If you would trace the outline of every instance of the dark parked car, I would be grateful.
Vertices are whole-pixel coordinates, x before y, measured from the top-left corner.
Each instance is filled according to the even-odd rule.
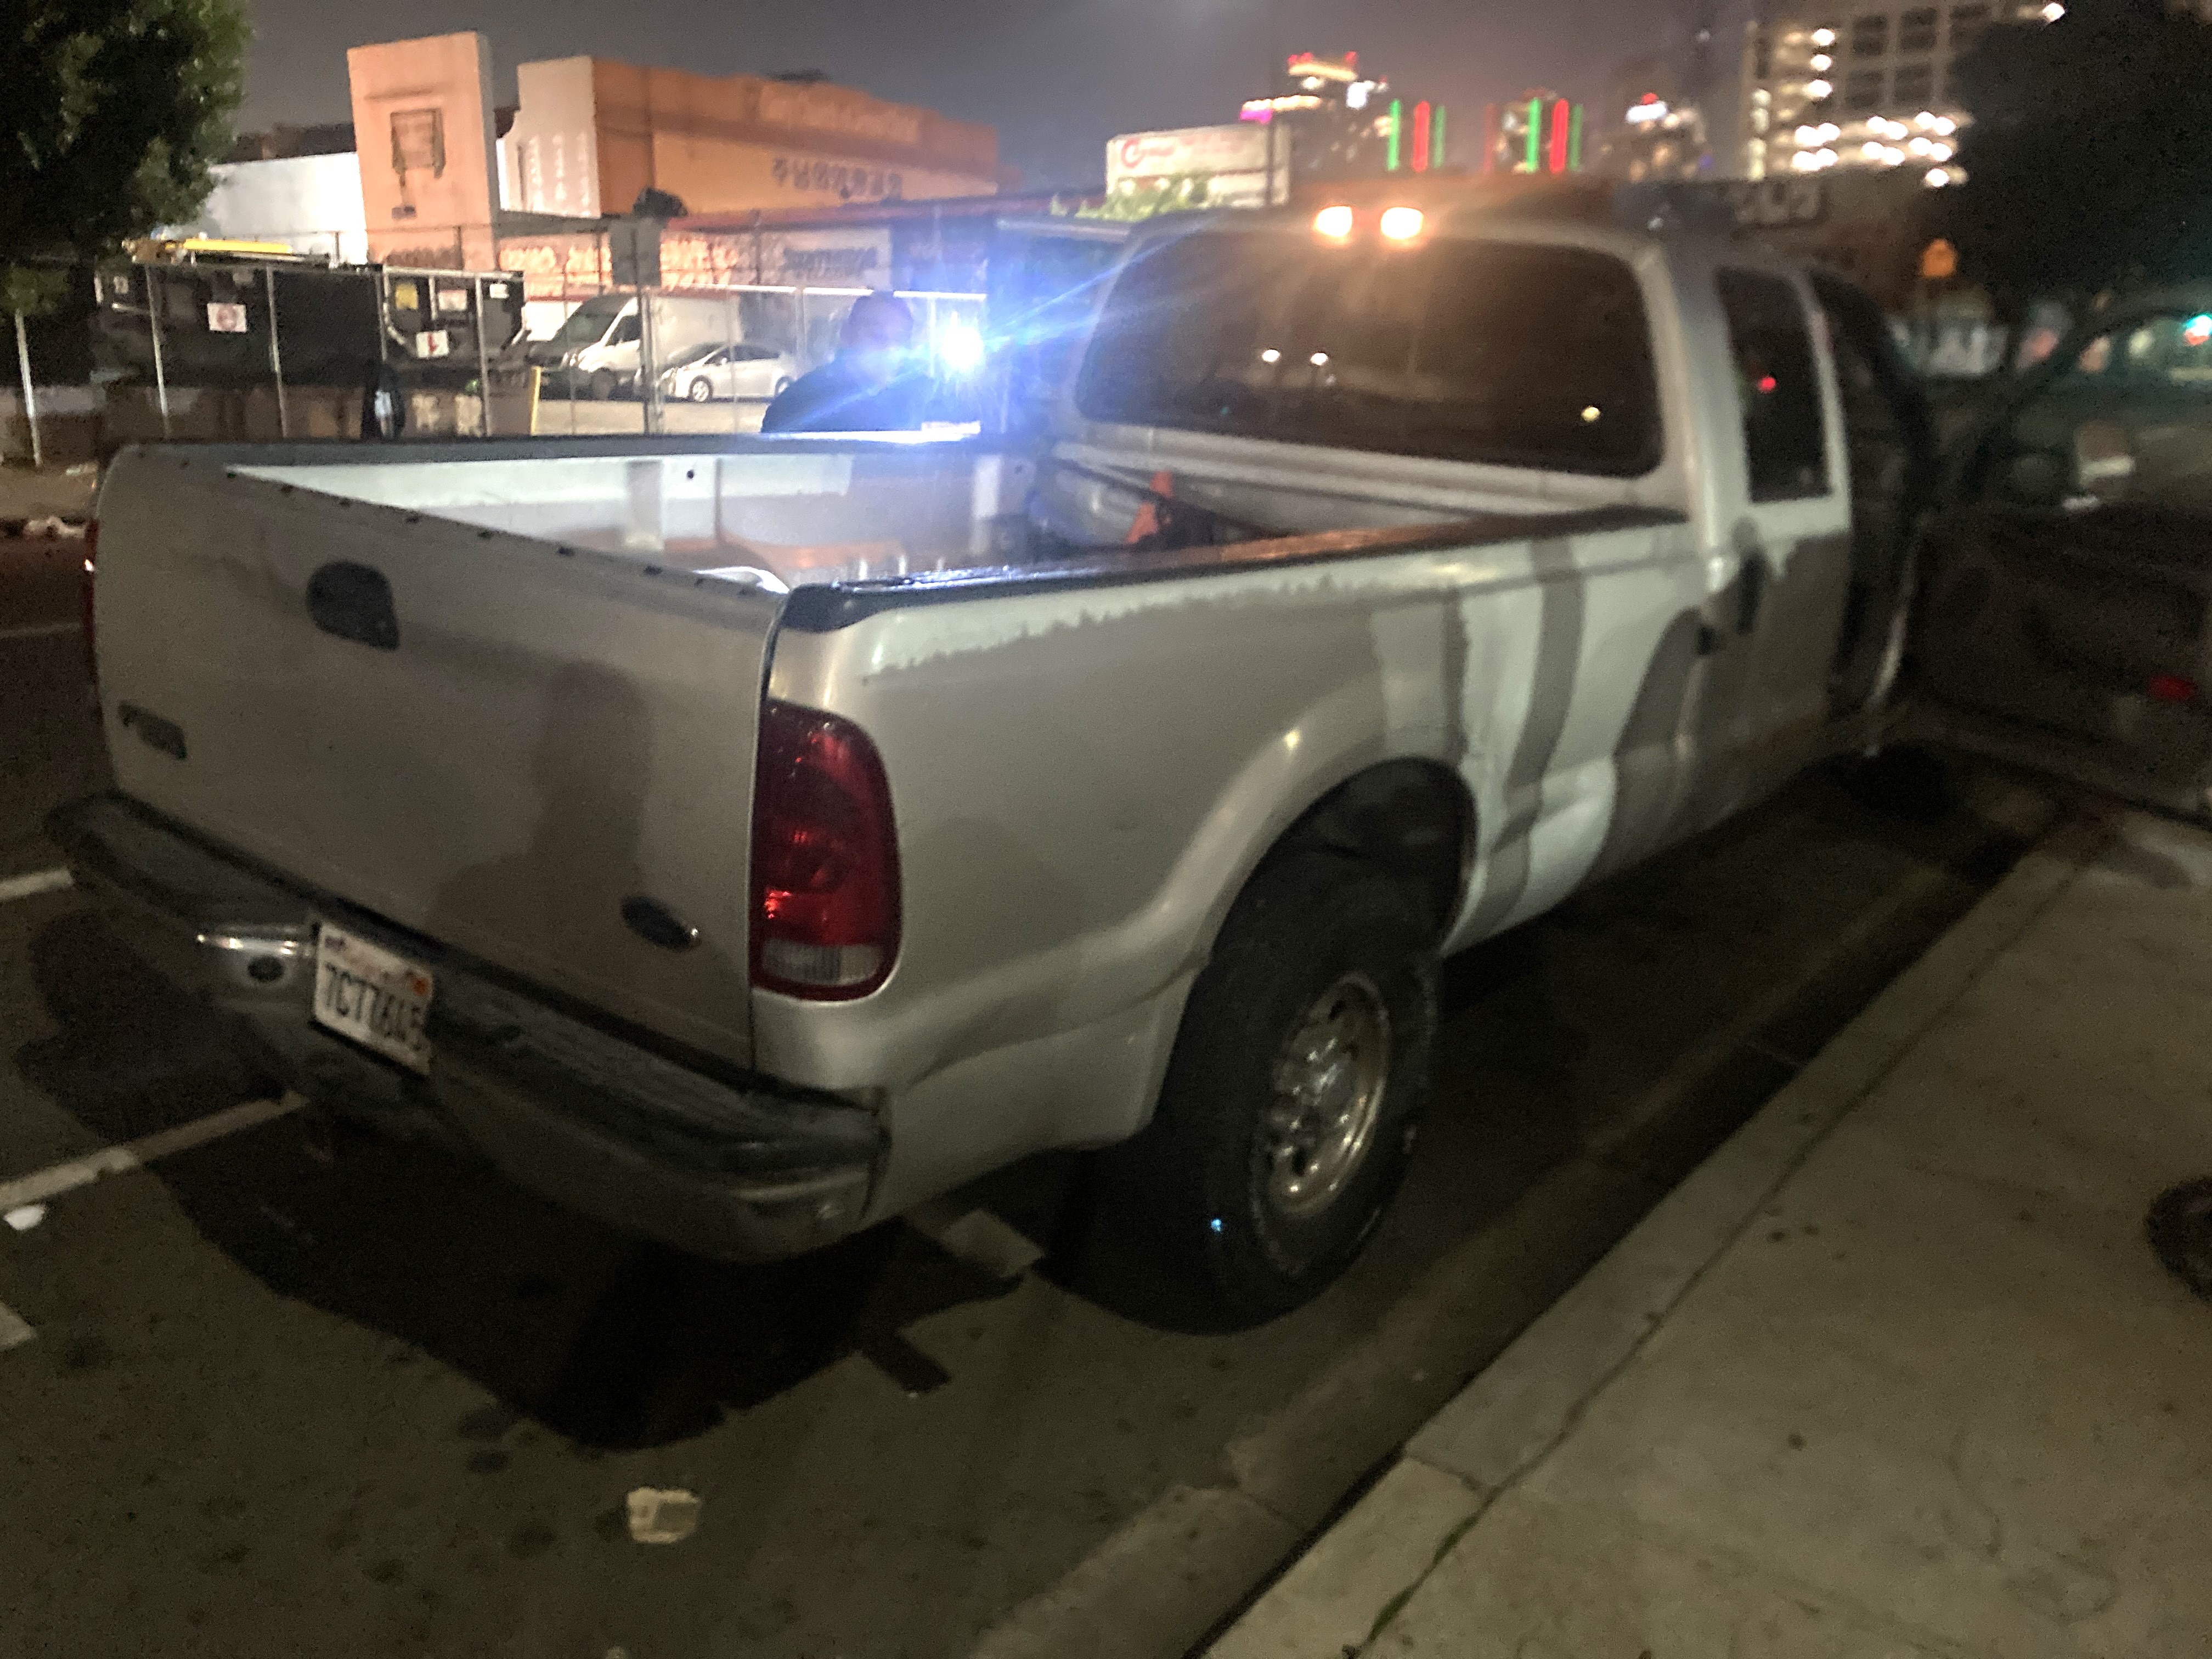
[[[2105,309],[2014,385],[1953,463],[1944,509],[1931,540],[1912,656],[1929,720],[1954,741],[2194,817],[2212,816],[2212,284],[2150,294]]]

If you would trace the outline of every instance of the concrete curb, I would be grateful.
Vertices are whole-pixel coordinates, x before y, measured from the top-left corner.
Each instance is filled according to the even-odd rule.
[[[1395,1467],[1210,1649],[1208,1659],[1345,1659],[1364,1649],[1495,1498],[1571,1435],[1589,1402],[1629,1364],[1649,1336],[1823,1140],[2061,895],[2112,837],[2109,821],[2077,814],[2057,823],[1981,902],[1884,991],[1800,1073],[1417,1434]]]

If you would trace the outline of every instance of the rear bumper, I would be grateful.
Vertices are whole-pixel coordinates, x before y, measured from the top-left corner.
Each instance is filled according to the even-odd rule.
[[[59,809],[47,824],[82,885],[148,963],[216,1007],[256,1062],[313,1099],[400,1131],[430,1129],[465,1140],[517,1182],[594,1217],[701,1254],[732,1260],[766,1260],[830,1243],[859,1226],[885,1150],[882,1126],[866,1108],[756,1078],[725,1079],[690,1068],[501,982],[439,945],[287,884],[120,795],[106,793]],[[310,1015],[315,925],[325,915],[434,969],[438,981],[428,1029],[436,1054],[429,1078],[420,1078],[317,1026]]]

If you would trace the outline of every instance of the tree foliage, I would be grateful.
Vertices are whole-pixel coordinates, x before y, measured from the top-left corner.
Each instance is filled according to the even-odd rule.
[[[1947,204],[1948,231],[1960,248],[1966,274],[1985,283],[2008,312],[2039,296],[2084,296],[2131,284],[2212,277],[2212,27],[2158,0],[2074,0],[2060,21],[1994,28],[1960,66],[1954,82],[1972,119],[1959,155],[1967,179]]]
[[[1204,210],[1209,204],[1210,175],[1186,174],[1144,182],[1126,179],[1097,205],[1079,209],[1076,216],[1119,221],[1141,221],[1160,214]]]
[[[230,118],[240,102],[248,28],[240,0],[0,0],[0,309],[41,309],[60,290],[60,276],[46,260],[98,257],[129,238],[193,216],[211,188],[210,167],[231,143]]]

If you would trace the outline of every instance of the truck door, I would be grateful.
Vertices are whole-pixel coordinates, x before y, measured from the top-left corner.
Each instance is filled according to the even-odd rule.
[[[1965,746],[2173,809],[2203,814],[2212,783],[2212,288],[2147,298],[2108,310],[2062,345],[1985,418],[1955,459],[1943,511],[1929,544],[1929,576],[1916,627],[1911,672],[1922,726]]]
[[[1820,752],[1831,716],[1830,678],[1846,607],[1851,574],[1850,509],[1838,398],[1830,363],[1817,345],[1810,295],[1796,279],[1771,271],[1723,267],[1717,280],[1734,364],[1745,483],[1741,515],[1727,530],[1724,553],[1735,561],[1735,580],[1717,617],[1719,676],[1732,686],[1729,763],[1741,799],[1777,786]]]
[[[1850,485],[1850,557],[1846,600],[1831,668],[1830,700],[1832,714],[1843,718],[1887,702],[1901,667],[1917,547],[1938,496],[1942,468],[1932,411],[1913,370],[1899,351],[1882,312],[1869,295],[1842,278],[1816,271],[1810,279],[1821,311],[1836,372]]]

